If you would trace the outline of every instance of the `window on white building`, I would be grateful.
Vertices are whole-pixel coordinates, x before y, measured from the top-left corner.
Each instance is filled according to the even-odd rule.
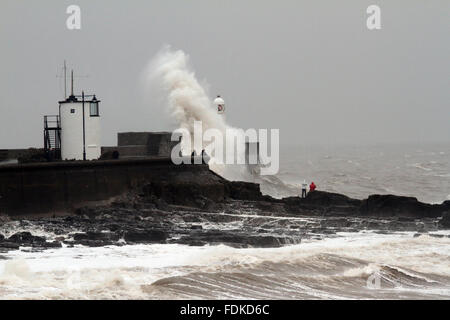
[[[99,111],[98,102],[90,102],[90,116],[92,117],[99,116]]]

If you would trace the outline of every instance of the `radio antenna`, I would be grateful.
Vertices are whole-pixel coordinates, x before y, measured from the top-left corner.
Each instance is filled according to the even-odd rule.
[[[67,78],[66,71],[67,71],[66,64],[66,60],[64,60],[64,99],[68,98],[67,97],[67,93],[66,90],[67,92],[66,79]]]

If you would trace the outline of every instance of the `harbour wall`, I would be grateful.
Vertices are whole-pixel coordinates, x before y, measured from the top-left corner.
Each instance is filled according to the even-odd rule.
[[[81,206],[96,202],[108,200],[144,183],[165,180],[180,173],[195,175],[209,171],[208,165],[174,165],[169,157],[154,157],[141,159],[81,161],[17,164],[0,166],[0,214],[5,214],[10,216],[33,215],[58,215],[68,213]]]
[[[122,132],[117,134],[118,146],[108,147],[102,147],[102,154],[111,153],[115,151],[118,153],[120,158],[125,159],[154,156],[163,157],[170,157],[173,146],[174,148],[180,141],[172,141],[171,138],[172,132]]]
[[[0,149],[0,162],[10,160],[17,159],[21,157],[25,156],[29,154],[35,150],[44,150],[42,149],[37,149],[30,148],[26,149]]]

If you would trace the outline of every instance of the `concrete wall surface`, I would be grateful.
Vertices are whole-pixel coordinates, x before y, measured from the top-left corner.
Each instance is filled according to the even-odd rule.
[[[76,208],[91,202],[106,200],[119,195],[141,184],[156,181],[163,181],[181,173],[196,174],[210,170],[207,165],[174,165],[168,157],[160,158],[123,160],[75,161],[45,163],[17,164],[0,166],[0,214],[6,214],[11,216],[41,214],[57,214],[66,213]]]

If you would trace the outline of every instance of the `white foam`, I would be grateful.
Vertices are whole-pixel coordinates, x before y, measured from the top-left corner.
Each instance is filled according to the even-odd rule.
[[[204,85],[200,84],[189,62],[189,56],[181,50],[172,50],[169,46],[165,46],[150,62],[145,71],[145,84],[149,91],[162,92],[167,103],[167,109],[171,117],[175,120],[178,127],[188,130],[191,135],[191,139],[194,135],[194,121],[202,121],[202,131],[210,129],[218,129],[226,138],[226,130],[233,133],[234,136],[243,136],[242,132],[226,123],[223,116],[218,114],[213,107]],[[247,181],[251,180],[251,176],[247,171],[246,167],[242,165],[225,165],[211,161],[210,168],[220,175],[230,180],[242,180]],[[235,163],[244,163],[245,159],[245,151],[242,146],[238,146],[236,154],[234,154]],[[192,150],[186,150],[185,145],[182,144],[183,154],[190,154]],[[198,155],[202,150],[196,150]],[[225,152],[232,152],[232,150],[225,150]],[[205,142],[203,147],[205,147],[208,142]],[[214,155],[210,155],[213,161]],[[192,141],[191,146],[195,147]]]
[[[183,275],[192,272],[216,272],[240,270],[244,267],[256,267],[267,262],[278,264],[303,264],[325,268],[335,268],[336,264],[330,264],[323,260],[323,255],[337,256],[341,259],[355,259],[365,261],[365,265],[344,270],[342,276],[347,277],[367,276],[382,265],[387,265],[424,274],[450,276],[450,239],[425,236],[414,238],[412,233],[401,233],[389,235],[381,235],[369,232],[341,234],[336,238],[331,238],[318,241],[307,241],[301,244],[278,248],[259,248],[237,249],[222,245],[198,247],[171,244],[139,245],[116,247],[91,248],[83,247],[54,249],[42,252],[30,252],[14,251],[6,255],[10,260],[0,260],[0,295],[16,298],[59,298],[63,297],[80,298],[92,297],[99,298],[141,298],[149,296],[141,287],[167,277]]]

